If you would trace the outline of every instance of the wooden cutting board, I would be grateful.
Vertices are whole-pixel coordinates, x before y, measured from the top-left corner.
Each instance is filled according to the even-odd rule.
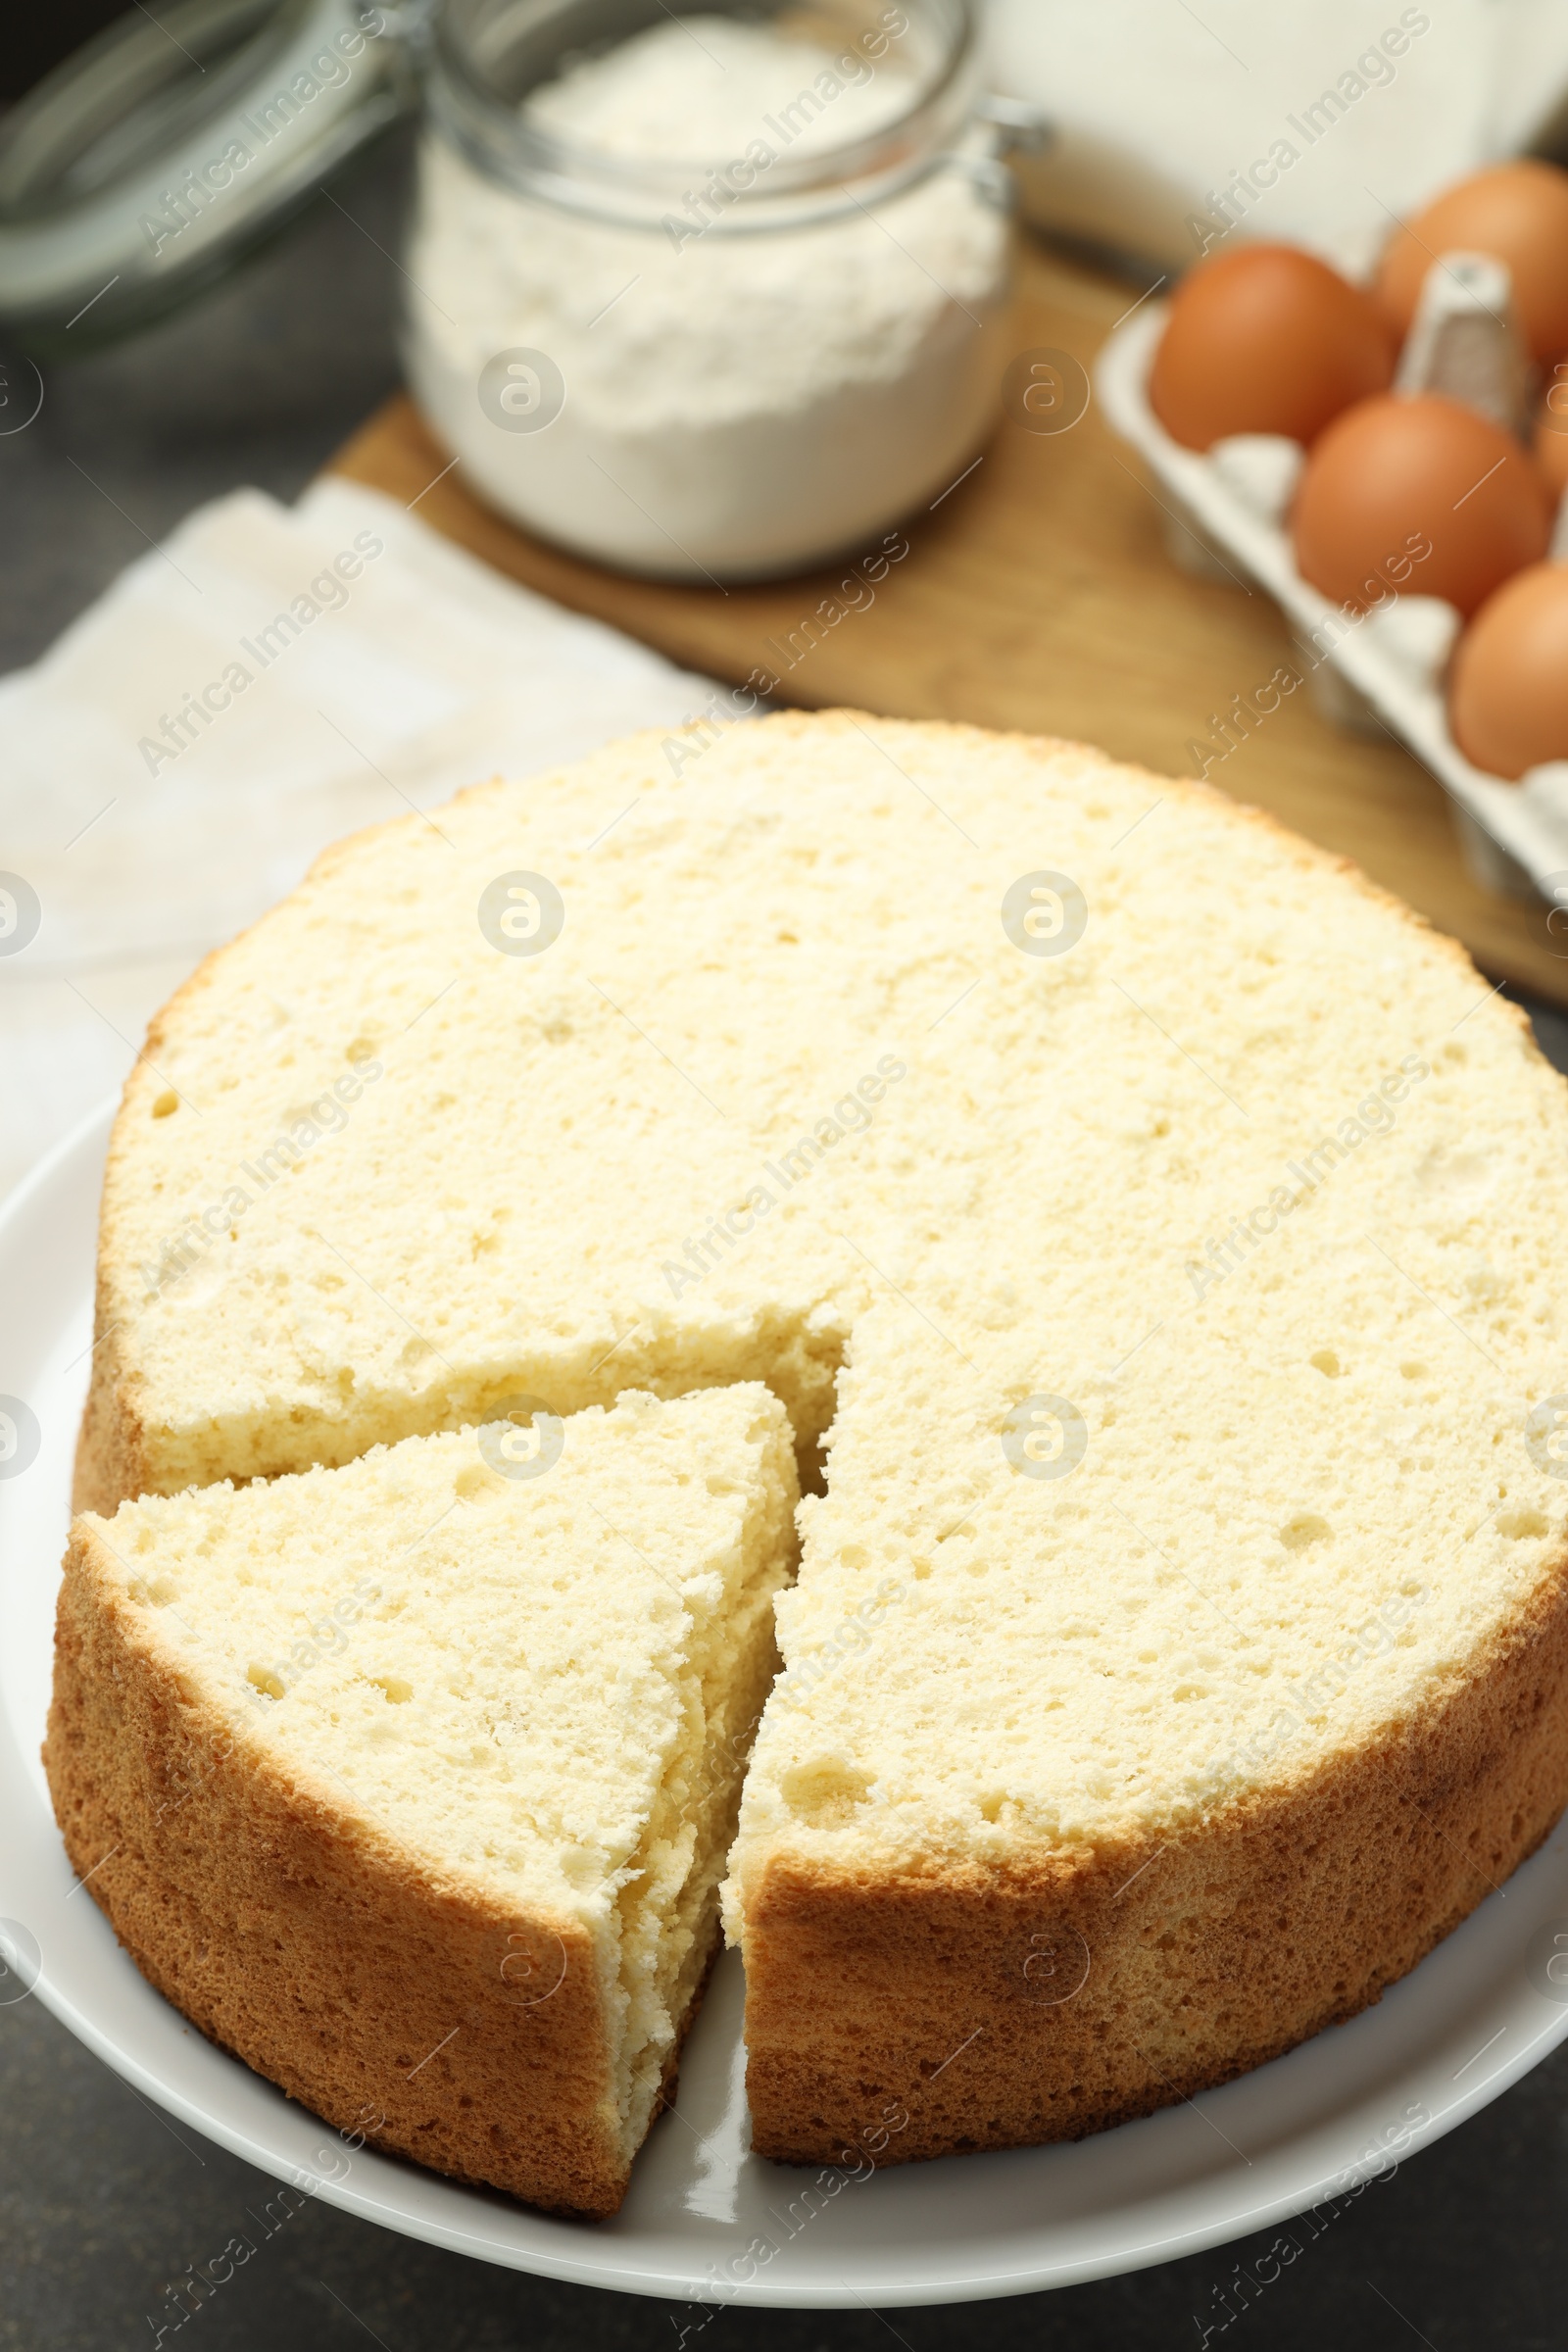
[[[909,553],[881,582],[872,605],[808,629],[846,567],[761,586],[724,589],[648,584],[582,563],[525,534],[475,500],[405,397],[375,414],[334,460],[334,469],[410,504],[426,522],[514,578],[571,608],[607,620],[685,665],[733,684],[760,666],[779,677],[778,699],[812,708],[844,704],[904,717],[960,719],[1085,740],[1162,772],[1193,773],[1192,743],[1220,742],[1210,717],[1263,683],[1291,652],[1282,616],[1262,592],[1194,580],[1173,564],[1163,543],[1167,517],[1134,455],[1108,431],[1094,404],[1072,430],[1045,436],[1005,422],[971,474],[932,509],[905,521]],[[1209,780],[1358,864],[1468,947],[1484,972],[1568,1006],[1568,961],[1551,953],[1542,909],[1488,892],[1464,867],[1446,796],[1425,770],[1392,740],[1372,742],[1331,725],[1299,690],[1208,774]],[[1131,299],[1125,286],[1074,268],[1026,243],[1020,255],[1013,350],[1064,349],[1086,368]]]

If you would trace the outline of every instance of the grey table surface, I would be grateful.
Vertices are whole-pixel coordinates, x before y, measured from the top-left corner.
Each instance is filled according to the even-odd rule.
[[[47,372],[43,408],[31,427],[0,440],[0,670],[32,659],[143,548],[198,503],[247,481],[290,498],[396,379],[397,244],[407,158],[396,143],[361,164],[263,257],[198,308],[125,348]],[[1097,2285],[980,2306],[812,2314],[728,2310],[712,2323],[711,2352],[869,2352],[892,2339],[917,2352],[983,2335],[998,2347],[1151,2348],[1219,2343],[1318,2352],[1320,2347],[1562,2347],[1568,2319],[1568,2046],[1479,2116],[1373,2185],[1265,2286],[1254,2269],[1279,2231]],[[253,2225],[271,2183],[146,2104],[29,1998],[0,2009],[0,2345],[7,2352],[95,2352],[155,2343],[171,2281]],[[212,2352],[345,2352],[370,2341],[394,2352],[548,2352],[557,2346],[678,2348],[689,2308],[545,2282],[423,2246],[315,2202],[278,2230],[174,2337]],[[1546,1052],[1568,1070],[1568,1019],[1532,1007]]]

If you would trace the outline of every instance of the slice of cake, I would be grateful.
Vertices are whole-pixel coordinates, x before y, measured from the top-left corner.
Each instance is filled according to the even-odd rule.
[[[716,1938],[716,1895],[747,1746],[775,1665],[771,1604],[790,1562],[796,1484],[787,1421],[766,1390],[742,1386],[667,1404],[638,1394],[562,1422],[529,1399],[488,1428],[408,1441],[345,1467],[135,1502],[75,1522],[62,1593],[46,1766],[72,1861],[145,1974],[207,2033],[328,2120],[445,2172],[576,2214],[611,2214],[669,2078]]]
[[[88,1500],[346,1460],[379,1441],[472,1422],[519,1392],[572,1412],[634,1387],[662,1396],[763,1380],[785,1405],[806,1469],[802,1574],[781,1614],[785,1663],[752,1764],[727,1910],[747,1964],[752,2116],[768,2154],[832,2159],[886,2130],[877,2160],[1074,2134],[1220,2082],[1371,2001],[1532,1850],[1568,1791],[1568,1497],[1558,1429],[1568,1429],[1568,1093],[1462,953],[1346,866],[1222,798],[1074,747],[839,712],[612,746],[575,769],[480,789],[333,850],[290,900],[204,966],[161,1017],[127,1088],[105,1178],[94,1385],[79,1459]]]
[[[1374,1234],[1434,1281],[1434,1251],[1378,1220],[1347,1167],[1341,1203],[1318,1202],[1311,1244],[1274,1238],[1280,1262],[1209,1308],[1208,1337],[1234,1356],[1164,1384],[1163,1426],[1142,1383],[1093,1389],[1076,1349],[1088,1443],[1077,1462],[1067,1397],[992,1419],[979,1383],[949,1370],[936,1340],[905,1335],[897,1392],[883,1367],[847,1376],[827,1497],[803,1504],[803,1578],[777,1605],[784,1664],[750,1761],[724,1902],[728,1935],[745,1952],[749,2099],[758,2152],[793,2162],[880,2164],[1083,2135],[1223,2082],[1365,2007],[1500,1886],[1552,1828],[1568,1791],[1568,1592],[1563,1487],[1549,1447],[1568,1427],[1568,1396],[1535,1412],[1509,1379],[1533,1340],[1523,1294],[1470,1304],[1469,1333],[1498,1358],[1494,1377],[1420,1294],[1384,1281]],[[911,1508],[906,1394],[943,1398],[949,1427],[944,1516]],[[1310,1270],[1334,1284],[1314,1307]],[[1562,1209],[1537,1226],[1544,1253]]]

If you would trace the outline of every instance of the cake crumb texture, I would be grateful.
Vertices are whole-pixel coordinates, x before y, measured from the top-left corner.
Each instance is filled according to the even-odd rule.
[[[801,1576],[777,1600],[780,1673],[753,1751],[722,1907],[748,1966],[751,2112],[767,2154],[834,2162],[891,2099],[911,2119],[879,2159],[1079,2133],[1223,2080],[1373,2000],[1540,1841],[1568,1792],[1568,1710],[1563,1709],[1565,1211],[1568,1097],[1510,1006],[1446,941],[1347,865],[1202,787],[1152,776],[1077,746],[829,712],[619,743],[568,771],[503,783],[338,846],[283,906],[203,967],[164,1013],[127,1087],[106,1176],[94,1378],[79,1465],[91,1505],[354,1461],[381,1443],[476,1424],[519,1393],[569,1418],[634,1390],[662,1399],[761,1384],[788,1415],[802,1471]],[[92,1536],[79,1539],[74,1638],[87,1658]],[[528,1898],[591,1929],[554,1882]],[[109,1705],[99,1651],[76,1703]]]
[[[794,1453],[782,1408],[765,1389],[739,1386],[671,1403],[633,1394],[559,1425],[560,1456],[532,1477],[496,1468],[509,1422],[378,1447],[352,1465],[136,1501],[75,1523],[62,1592],[46,1765],[71,1859],[145,1974],[206,2032],[337,2126],[446,2172],[567,2212],[612,2213],[666,2082],[717,1936],[716,1897],[746,1751],[775,1664],[771,1602],[793,1557]]]

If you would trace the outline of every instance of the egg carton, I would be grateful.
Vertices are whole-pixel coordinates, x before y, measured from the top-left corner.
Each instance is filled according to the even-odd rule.
[[[1445,696],[1448,664],[1463,624],[1458,611],[1445,600],[1398,590],[1358,617],[1322,596],[1298,570],[1286,521],[1307,454],[1296,441],[1269,434],[1231,435],[1200,455],[1173,441],[1152,412],[1147,390],[1169,304],[1145,305],[1107,339],[1096,367],[1096,389],[1110,423],[1144,458],[1166,493],[1167,544],[1173,560],[1200,578],[1261,586],[1285,612],[1312,695],[1331,721],[1362,734],[1398,737],[1429,769],[1447,794],[1466,862],[1485,887],[1556,906],[1568,903],[1568,760],[1544,763],[1513,783],[1479,770],[1461,753],[1448,728]],[[1525,424],[1535,377],[1511,320],[1511,289],[1506,270],[1485,256],[1448,255],[1434,265],[1400,358],[1396,390],[1446,392],[1512,430]],[[1211,720],[1248,733],[1264,720],[1241,680],[1234,699],[1249,715]],[[1549,553],[1568,562],[1568,499],[1564,496]]]

